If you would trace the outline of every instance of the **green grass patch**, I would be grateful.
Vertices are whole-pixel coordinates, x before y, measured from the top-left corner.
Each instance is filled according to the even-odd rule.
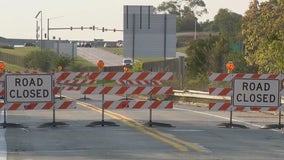
[[[79,56],[76,56],[78,57],[74,59],[74,63],[76,63],[76,65],[90,67],[96,66],[96,65],[89,61],[88,61],[85,59]]]
[[[26,68],[22,67],[12,64],[10,64],[6,63],[6,67],[5,70],[10,71],[14,71],[12,72],[19,71],[26,71]]]
[[[118,55],[123,56],[124,52],[124,49],[122,48],[117,48],[107,47],[103,47],[105,48],[100,48],[109,52],[111,52]]]
[[[179,47],[181,48],[177,48],[177,52],[186,53],[186,49],[189,47]]]
[[[32,52],[33,51],[39,50],[39,48],[37,47],[17,47],[13,49],[8,49],[0,48],[0,52],[9,54],[18,56],[23,57]]]

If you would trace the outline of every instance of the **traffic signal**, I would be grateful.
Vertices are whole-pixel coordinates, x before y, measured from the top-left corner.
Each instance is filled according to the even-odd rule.
[[[81,30],[83,30],[83,26],[81,26]]]
[[[116,29],[114,27],[113,31],[116,32]]]
[[[104,26],[102,29],[102,32],[104,32],[105,28],[104,30]]]
[[[70,28],[71,32],[73,29],[72,25]]]
[[[95,26],[93,26],[92,29],[95,30]]]

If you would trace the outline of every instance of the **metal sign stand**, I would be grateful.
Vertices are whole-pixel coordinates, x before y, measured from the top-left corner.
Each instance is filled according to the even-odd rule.
[[[4,117],[3,128],[6,128],[7,124],[7,117],[6,108],[4,108]]]
[[[229,128],[233,128],[232,115],[233,117],[233,108],[231,108],[230,113],[230,119]]]
[[[53,105],[53,123],[52,121],[53,127],[56,127],[55,116],[55,107]]]
[[[102,94],[102,117],[101,126],[104,127],[104,105],[103,107],[104,103],[104,94]],[[102,80],[102,87],[104,87],[104,80]]]
[[[151,128],[153,124],[152,123],[152,108],[150,108],[149,111],[150,111],[149,114],[150,114],[149,119],[149,125]],[[151,102],[152,100],[152,94],[150,94],[149,99]],[[152,79],[150,82],[150,87],[152,87]]]

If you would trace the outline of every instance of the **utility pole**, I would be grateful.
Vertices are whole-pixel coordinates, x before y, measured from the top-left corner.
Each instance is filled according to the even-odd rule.
[[[42,24],[42,11],[39,11],[35,17],[37,19],[39,15],[41,15],[41,19],[40,17],[41,22],[40,20],[41,25],[40,30],[41,28],[41,34],[40,47],[42,52],[42,43],[43,33]],[[38,19],[37,21],[37,28],[38,26]],[[37,34],[38,32],[38,27],[37,29]],[[37,35],[37,40],[38,38],[38,33]]]

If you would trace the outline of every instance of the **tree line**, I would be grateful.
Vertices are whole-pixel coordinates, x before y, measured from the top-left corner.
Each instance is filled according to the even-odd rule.
[[[196,24],[196,31],[200,31],[219,32],[216,36],[211,35],[204,39],[189,40],[191,41],[186,44],[186,52],[187,56],[186,61],[186,69],[191,78],[203,79],[210,72],[226,72],[226,68],[225,66],[228,61],[233,61],[235,68],[233,72],[240,73],[271,73],[275,74],[282,73],[284,69],[284,0],[270,0],[265,2],[259,3],[258,0],[253,0],[248,7],[248,8],[244,15],[237,14],[225,8],[221,8],[215,16],[213,21],[208,21]],[[203,0],[172,0],[161,3],[156,9],[157,12],[162,12],[177,15],[177,25],[176,23],[177,32],[194,31],[194,23],[197,22],[199,16],[207,13],[206,6]]]

